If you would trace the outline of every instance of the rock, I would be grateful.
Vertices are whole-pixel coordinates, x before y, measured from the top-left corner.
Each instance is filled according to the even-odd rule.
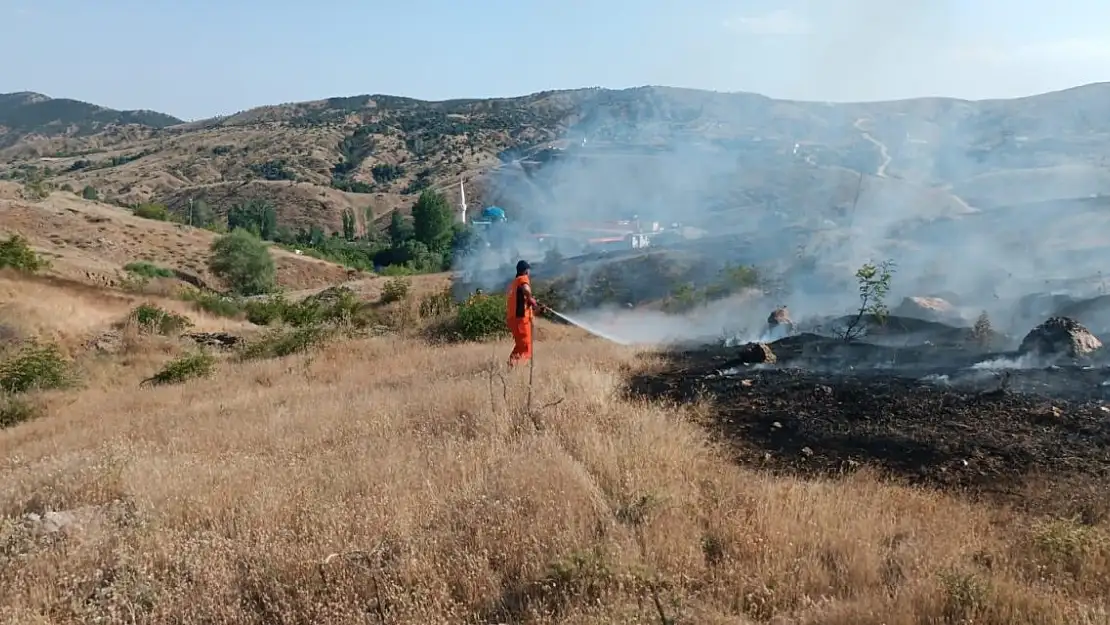
[[[1083,358],[1102,348],[1102,342],[1079,322],[1067,317],[1052,317],[1031,330],[1024,338],[1019,348],[1019,354],[1029,354],[1045,357]]]
[[[117,353],[122,349],[123,343],[123,336],[121,332],[112,330],[102,333],[87,341],[85,345],[87,349],[95,350],[102,353],[111,354]]]
[[[767,320],[768,327],[767,334],[771,341],[777,340],[793,334],[795,330],[795,325],[790,318],[788,308],[784,306],[776,308],[768,317]]]
[[[782,325],[786,325],[792,329],[794,325],[790,318],[788,308],[784,306],[775,309],[768,317],[767,322],[770,327],[774,328]]]
[[[324,289],[319,292],[309,296],[304,299],[304,303],[316,303],[328,305],[332,305],[344,300],[356,298],[356,294],[351,288],[343,286],[333,286]]]
[[[199,344],[219,348],[231,348],[240,343],[243,339],[238,336],[223,332],[218,332],[214,333],[187,333],[182,336]]]
[[[890,315],[935,322],[949,322],[961,319],[958,310],[947,300],[937,297],[905,297],[896,309],[892,310]]]
[[[102,512],[100,506],[86,506],[70,510],[56,511],[47,510],[41,514],[33,513],[24,514],[22,519],[26,527],[34,533],[41,534],[53,534],[64,531],[68,532],[88,526],[97,521]]]
[[[957,293],[950,291],[936,291],[928,294],[926,297],[944,300],[956,307],[959,307],[962,303],[962,299]]]
[[[738,347],[737,360],[743,364],[771,364],[776,363],[777,359],[770,346],[764,343],[748,343]]]

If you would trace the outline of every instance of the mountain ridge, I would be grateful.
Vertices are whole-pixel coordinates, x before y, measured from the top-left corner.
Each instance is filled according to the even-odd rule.
[[[357,208],[371,221],[409,205],[421,190],[466,183],[468,198],[511,204],[551,203],[531,187],[554,185],[551,163],[587,161],[609,179],[656,187],[656,192],[631,193],[637,202],[654,194],[670,201],[798,212],[815,200],[843,208],[853,175],[880,178],[900,197],[950,194],[950,210],[960,213],[966,191],[985,207],[1011,203],[1022,194],[1017,179],[1038,171],[1052,180],[1084,179],[1084,194],[1110,192],[1099,175],[1110,145],[1110,122],[1099,113],[1110,98],[1110,83],[1091,84],[1013,99],[970,100],[936,97],[852,103],[780,100],[752,92],[720,92],[655,85],[616,90],[596,88],[542,91],[517,97],[428,101],[392,95],[364,94],[256,107],[230,115],[188,122],[155,111],[119,111],[76,100],[50,98],[31,91],[0,95],[0,173],[12,178],[51,159],[50,177],[57,186],[96,187],[101,197],[123,204],[155,201],[178,207],[193,199],[217,199],[221,207],[259,195],[278,204],[289,223],[339,225],[341,212]],[[583,188],[605,191],[606,183],[566,164],[558,166]],[[1039,194],[1038,200],[1068,196],[1069,181]],[[711,192],[680,192],[683,176],[694,179]],[[636,178],[645,167],[659,172],[654,181]],[[522,164],[532,169],[523,179]]]

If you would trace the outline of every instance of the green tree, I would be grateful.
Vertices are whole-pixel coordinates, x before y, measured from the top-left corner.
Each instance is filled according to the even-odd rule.
[[[393,248],[401,248],[413,235],[411,224],[406,221],[400,211],[396,209],[391,214],[391,219],[389,227],[389,233],[390,243]]]
[[[253,233],[240,228],[214,241],[211,247],[211,256],[209,260],[209,268],[214,275],[225,281],[234,293],[245,296],[258,295],[273,291],[276,285],[276,270],[274,262],[265,243]]]
[[[451,247],[455,255],[464,255],[469,253],[478,247],[481,242],[480,236],[471,228],[463,224],[457,223],[452,226],[452,238]]]
[[[412,208],[414,235],[415,239],[427,246],[430,251],[442,253],[449,248],[454,232],[452,227],[453,223],[453,215],[450,205],[443,195],[432,190],[424,190]]]
[[[277,224],[276,209],[266,201],[254,199],[242,204],[236,203],[228,210],[227,222],[229,231],[242,228],[255,234],[263,240],[272,240],[277,231]]]
[[[342,213],[342,225],[344,238],[348,241],[355,241],[355,217],[353,211],[346,209]]]
[[[363,210],[364,222],[366,226],[365,229],[365,235],[368,239],[375,229],[375,219],[372,206],[366,206]]]
[[[84,199],[93,201],[97,201],[99,197],[98,191],[90,185],[86,185],[83,189],[81,194]]]
[[[215,214],[212,208],[202,199],[199,200],[190,200],[187,205],[187,209],[186,222],[190,225],[196,227],[208,227],[215,221]]]

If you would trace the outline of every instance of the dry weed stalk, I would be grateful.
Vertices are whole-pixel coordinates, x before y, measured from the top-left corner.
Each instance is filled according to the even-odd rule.
[[[566,401],[565,397],[546,403],[538,407],[533,407],[534,367],[530,364],[529,371],[529,377],[526,389],[527,396],[523,407],[518,409],[509,411],[512,416],[527,416],[531,422],[536,433],[544,430],[544,426],[540,418],[545,411],[560,405]],[[494,360],[487,364],[485,368],[491,414],[497,414],[502,411],[498,409],[495,392],[495,380],[500,382],[502,394],[502,410],[509,410],[510,403],[508,382],[499,367],[498,361]]]
[[[386,616],[384,610],[379,578],[381,571],[381,559],[384,552],[384,545],[381,543],[372,550],[353,550],[341,553],[334,553],[330,554],[318,563],[318,572],[322,583],[326,586],[330,581],[327,573],[328,567],[333,561],[339,558],[349,561],[366,571],[370,579],[375,597],[374,612],[377,617],[378,622],[382,624],[386,623]]]

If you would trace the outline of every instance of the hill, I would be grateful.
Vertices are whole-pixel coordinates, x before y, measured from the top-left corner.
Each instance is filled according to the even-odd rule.
[[[0,94],[0,148],[10,148],[24,141],[35,141],[45,137],[61,135],[77,137],[86,137],[104,132],[111,133],[117,131],[118,127],[137,126],[145,128],[162,128],[183,123],[180,119],[161,113],[145,110],[115,110],[72,99],[57,99],[33,92]]]
[[[45,200],[29,201],[23,198],[19,186],[9,182],[0,182],[0,235],[20,234],[52,264],[47,274],[75,283],[113,287],[119,287],[127,278],[126,264],[148,262],[177,272],[185,279],[180,281],[218,287],[207,266],[211,243],[218,235],[205,230],[138,217],[119,207],[83,199],[71,193],[57,191]],[[347,280],[351,272],[341,266],[274,247],[272,251],[277,269],[277,281],[282,288],[297,290],[326,286]]]
[[[70,100],[49,100],[31,93],[0,96],[3,173],[12,178],[45,175],[55,186],[94,187],[105,200],[127,204],[155,201],[179,210],[191,199],[204,199],[222,211],[232,202],[264,197],[277,204],[282,221],[293,228],[320,224],[337,231],[345,208],[357,212],[361,229],[395,208],[406,209],[424,187],[448,188],[465,179],[469,198],[502,204],[524,219],[566,213],[646,214],[735,226],[769,213],[794,223],[844,220],[853,205],[860,175],[889,188],[880,201],[914,208],[902,212],[914,219],[950,217],[1013,203],[1036,188],[1041,201],[1110,192],[1103,170],[1110,124],[1100,112],[1110,95],[1110,84],[1097,84],[1014,100],[969,101],[939,98],[848,104],[785,101],[747,93],[721,93],[660,87],[550,91],[514,98],[429,102],[387,95],[366,95],[261,107],[226,117],[185,124],[167,115],[106,109]]]

